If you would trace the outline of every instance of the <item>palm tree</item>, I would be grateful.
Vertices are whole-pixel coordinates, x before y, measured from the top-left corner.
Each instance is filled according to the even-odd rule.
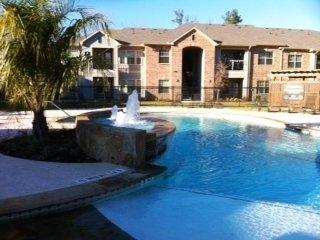
[[[21,105],[33,111],[34,115],[33,122],[33,134],[38,140],[43,141],[48,133],[48,128],[44,112],[47,101],[52,101],[61,92],[62,88],[68,87],[77,80],[80,67],[85,62],[85,56],[73,57],[69,54],[71,44],[79,37],[85,35],[88,31],[92,31],[98,28],[107,29],[107,22],[105,17],[100,14],[90,14],[86,8],[77,7],[74,0],[0,0],[1,11],[0,16],[0,88],[5,89],[6,96],[12,103]]]

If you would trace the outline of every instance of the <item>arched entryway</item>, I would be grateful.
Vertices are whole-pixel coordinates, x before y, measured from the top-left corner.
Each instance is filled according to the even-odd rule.
[[[183,49],[183,53],[182,74],[182,100],[201,101],[201,93],[202,71],[202,60],[203,50],[198,47],[188,47]]]

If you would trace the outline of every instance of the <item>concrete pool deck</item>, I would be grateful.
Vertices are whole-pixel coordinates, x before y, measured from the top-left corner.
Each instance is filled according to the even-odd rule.
[[[166,168],[149,165],[146,168],[137,170],[122,166],[108,163],[65,163],[43,162],[17,158],[12,157],[0,154],[0,221],[12,220],[41,214],[61,211],[87,205],[97,200],[105,198],[110,198],[122,193],[142,186],[152,180],[162,175]],[[10,138],[17,135],[31,132],[32,113],[14,113],[6,114],[2,112],[0,115],[0,140]],[[65,123],[56,123],[57,118],[66,117],[58,111],[47,111],[48,123],[51,128],[72,128],[75,124]],[[80,114],[87,111],[69,111],[76,115]]]
[[[4,167],[0,172],[0,187],[1,191],[0,206],[0,222],[34,216],[42,214],[64,211],[88,205],[95,201],[112,198],[126,192],[145,186],[151,181],[161,177],[166,168],[150,165],[143,169],[135,170],[128,169],[103,163],[91,163],[80,165],[72,164],[65,166],[54,163],[31,163],[27,159],[25,164],[18,160],[9,158],[2,155],[0,158],[0,168]]]
[[[206,117],[219,118],[223,118],[227,120],[242,122],[259,125],[267,125],[271,127],[280,127],[284,128],[286,123],[320,123],[320,115],[313,115],[306,113],[271,112],[267,112],[250,110],[245,110],[234,108],[224,108],[220,109],[216,108],[188,108],[184,107],[148,106],[144,106],[140,108],[142,113],[161,113],[176,114],[201,115]],[[8,112],[0,111],[0,139],[16,135],[22,132],[30,132],[32,125],[32,112]],[[58,110],[49,110],[45,112],[49,126],[52,128],[73,128],[75,124],[66,122],[64,123],[57,123],[56,120],[60,118],[67,118],[66,114]],[[72,116],[76,116],[91,111],[95,111],[106,110],[106,108],[101,109],[71,110],[66,110],[66,112]],[[259,118],[259,122],[255,121]]]
[[[1,163],[0,164],[0,201],[4,199],[31,195],[47,191],[51,191],[63,188],[70,187],[83,183],[90,182],[104,178],[111,177],[132,172],[133,170],[126,167],[107,163],[66,163],[42,162],[16,158],[0,154]]]

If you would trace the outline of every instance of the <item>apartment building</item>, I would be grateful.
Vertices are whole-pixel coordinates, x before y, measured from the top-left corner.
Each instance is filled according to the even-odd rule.
[[[87,99],[94,98],[100,94],[106,94],[111,97],[117,98],[120,93],[130,91],[131,87],[139,89],[142,98],[162,100],[211,102],[215,100],[217,88],[215,84],[217,67],[218,63],[222,63],[228,68],[226,73],[228,86],[221,92],[221,96],[254,101],[258,98],[270,98],[270,90],[283,93],[285,87],[271,87],[272,83],[301,82],[320,82],[320,32],[309,30],[305,30],[274,28],[260,28],[248,25],[187,24],[174,29],[126,28],[119,30],[114,30],[109,34],[99,31],[82,40],[80,44],[80,51],[93,57],[97,56],[109,64],[103,68],[95,66],[94,61],[83,73],[80,81],[83,88],[83,97]],[[294,93],[289,96],[287,100],[294,100]]]

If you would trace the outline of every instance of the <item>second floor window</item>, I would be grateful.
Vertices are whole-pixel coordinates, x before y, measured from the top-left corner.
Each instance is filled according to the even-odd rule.
[[[320,69],[320,54],[318,54],[316,60],[316,69]]]
[[[265,94],[269,93],[269,81],[258,81],[257,84],[257,93],[260,94]]]
[[[267,51],[259,53],[259,57],[258,62],[259,65],[272,65],[273,63],[273,52]]]
[[[127,64],[135,64],[135,52],[133,51],[127,51]]]
[[[159,63],[169,63],[169,50],[167,50],[161,49],[159,52]]]
[[[122,64],[138,64],[138,65],[142,64],[143,53],[142,51],[128,50],[120,50],[119,53],[119,63]]]
[[[300,55],[290,54],[288,58],[288,67],[291,68],[301,68],[302,66],[302,55]]]

